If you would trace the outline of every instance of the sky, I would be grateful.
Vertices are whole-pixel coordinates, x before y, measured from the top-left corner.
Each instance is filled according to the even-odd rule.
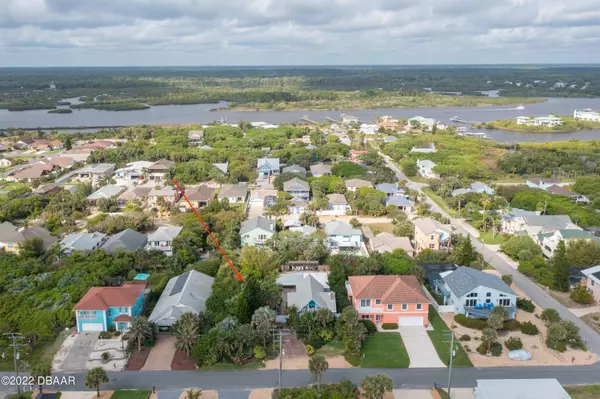
[[[459,64],[534,63],[600,63],[600,15],[599,0],[276,0],[0,0],[0,66],[159,66],[286,65]]]

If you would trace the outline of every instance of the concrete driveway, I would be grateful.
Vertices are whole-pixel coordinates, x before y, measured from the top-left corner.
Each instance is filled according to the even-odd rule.
[[[398,331],[401,335],[410,359],[410,364],[409,368],[423,368],[446,367],[439,358],[437,353],[424,327],[414,326],[416,327],[399,327]]]
[[[169,334],[159,334],[156,344],[152,348],[146,362],[142,368],[142,370],[171,370],[171,364],[176,350],[175,347],[175,337]]]
[[[61,371],[78,371],[85,370],[86,363],[89,359],[90,355],[98,341],[99,333],[82,333],[77,336],[73,345],[66,356],[64,361],[61,366]]]
[[[394,399],[433,399],[430,389],[393,389],[393,395]]]
[[[248,219],[250,219],[258,216],[262,216],[264,211],[264,207],[263,203],[251,203],[249,207],[248,214]]]

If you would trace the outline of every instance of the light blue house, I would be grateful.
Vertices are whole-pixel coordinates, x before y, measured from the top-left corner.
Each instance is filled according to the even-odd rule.
[[[310,188],[309,183],[303,180],[296,178],[291,179],[291,180],[284,182],[283,187],[284,191],[289,194],[295,199],[303,199],[308,200],[310,195]]]
[[[259,216],[248,220],[241,223],[240,231],[239,233],[242,246],[252,246],[263,247],[267,240],[275,234],[275,221]]]
[[[133,318],[140,315],[144,308],[144,291],[146,284],[141,283],[112,287],[92,287],[74,307],[76,318],[77,332],[96,332],[107,331],[112,326],[119,331],[127,331],[131,325]]]
[[[257,160],[257,166],[258,178],[267,178],[273,175],[278,175],[280,172],[280,162],[279,158],[261,158]]]

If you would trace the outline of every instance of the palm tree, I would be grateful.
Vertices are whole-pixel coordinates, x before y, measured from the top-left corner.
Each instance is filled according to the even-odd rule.
[[[328,363],[326,359],[323,355],[315,355],[310,358],[309,363],[309,369],[312,374],[316,377],[318,386],[320,391],[321,377],[322,373],[326,371],[329,367]]]
[[[202,390],[199,390],[189,389],[185,391],[186,393],[187,398],[185,399],[199,399],[202,395]]]
[[[272,328],[275,322],[276,316],[276,312],[266,306],[257,309],[252,316],[251,322],[252,326],[259,334],[263,339],[263,347],[266,347],[266,340],[269,335]]]
[[[147,339],[151,339],[154,335],[154,330],[152,325],[148,322],[147,317],[139,316],[134,318],[129,329],[127,333],[129,337],[130,342],[135,342],[138,346],[138,351],[141,351],[142,343]]]
[[[190,312],[186,312],[179,319],[172,327],[172,333],[176,339],[175,348],[185,352],[188,357],[197,339],[199,327],[199,320],[197,316]]]
[[[52,372],[52,368],[50,362],[45,362],[41,363],[37,363],[32,367],[31,372],[31,376],[36,381],[40,382],[41,378],[39,377],[46,377],[50,376]],[[43,384],[39,382],[39,390],[41,394],[43,389]]]
[[[100,385],[103,383],[108,383],[109,379],[106,371],[101,367],[96,367],[89,371],[86,376],[85,382],[85,386],[91,389],[96,389],[97,393],[97,397],[100,398]]]

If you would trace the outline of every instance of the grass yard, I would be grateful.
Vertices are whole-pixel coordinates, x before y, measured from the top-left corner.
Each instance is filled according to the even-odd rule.
[[[433,331],[427,331],[440,359],[444,364],[448,365],[449,361],[449,341],[450,337],[448,333],[450,330],[434,308],[430,305],[429,316],[429,321],[434,329]],[[453,361],[453,367],[473,367],[473,365],[457,339],[455,339],[456,346],[456,352]]]
[[[374,236],[375,236],[380,233],[384,232],[389,233],[393,233],[393,224],[391,223],[375,223],[371,224],[367,224],[366,226],[370,228]]]
[[[493,245],[500,245],[509,237],[498,234],[496,234],[494,238],[491,231],[483,232],[482,233],[480,230],[478,239],[486,244]]]
[[[600,385],[589,385],[585,386],[568,386],[564,388],[568,392],[572,399],[595,399],[600,398]]]
[[[400,335],[395,332],[378,332],[371,335],[363,342],[361,352],[361,359],[360,366],[364,368],[408,368],[410,363],[409,357]]]
[[[151,393],[151,390],[116,390],[111,397],[111,399],[148,399]]]
[[[421,190],[431,199],[451,217],[458,217],[458,212],[448,206],[442,197],[441,197],[436,193],[429,187],[425,187]]]
[[[316,353],[327,357],[331,357],[340,355],[344,355],[345,347],[343,341],[335,339],[317,350]]]

